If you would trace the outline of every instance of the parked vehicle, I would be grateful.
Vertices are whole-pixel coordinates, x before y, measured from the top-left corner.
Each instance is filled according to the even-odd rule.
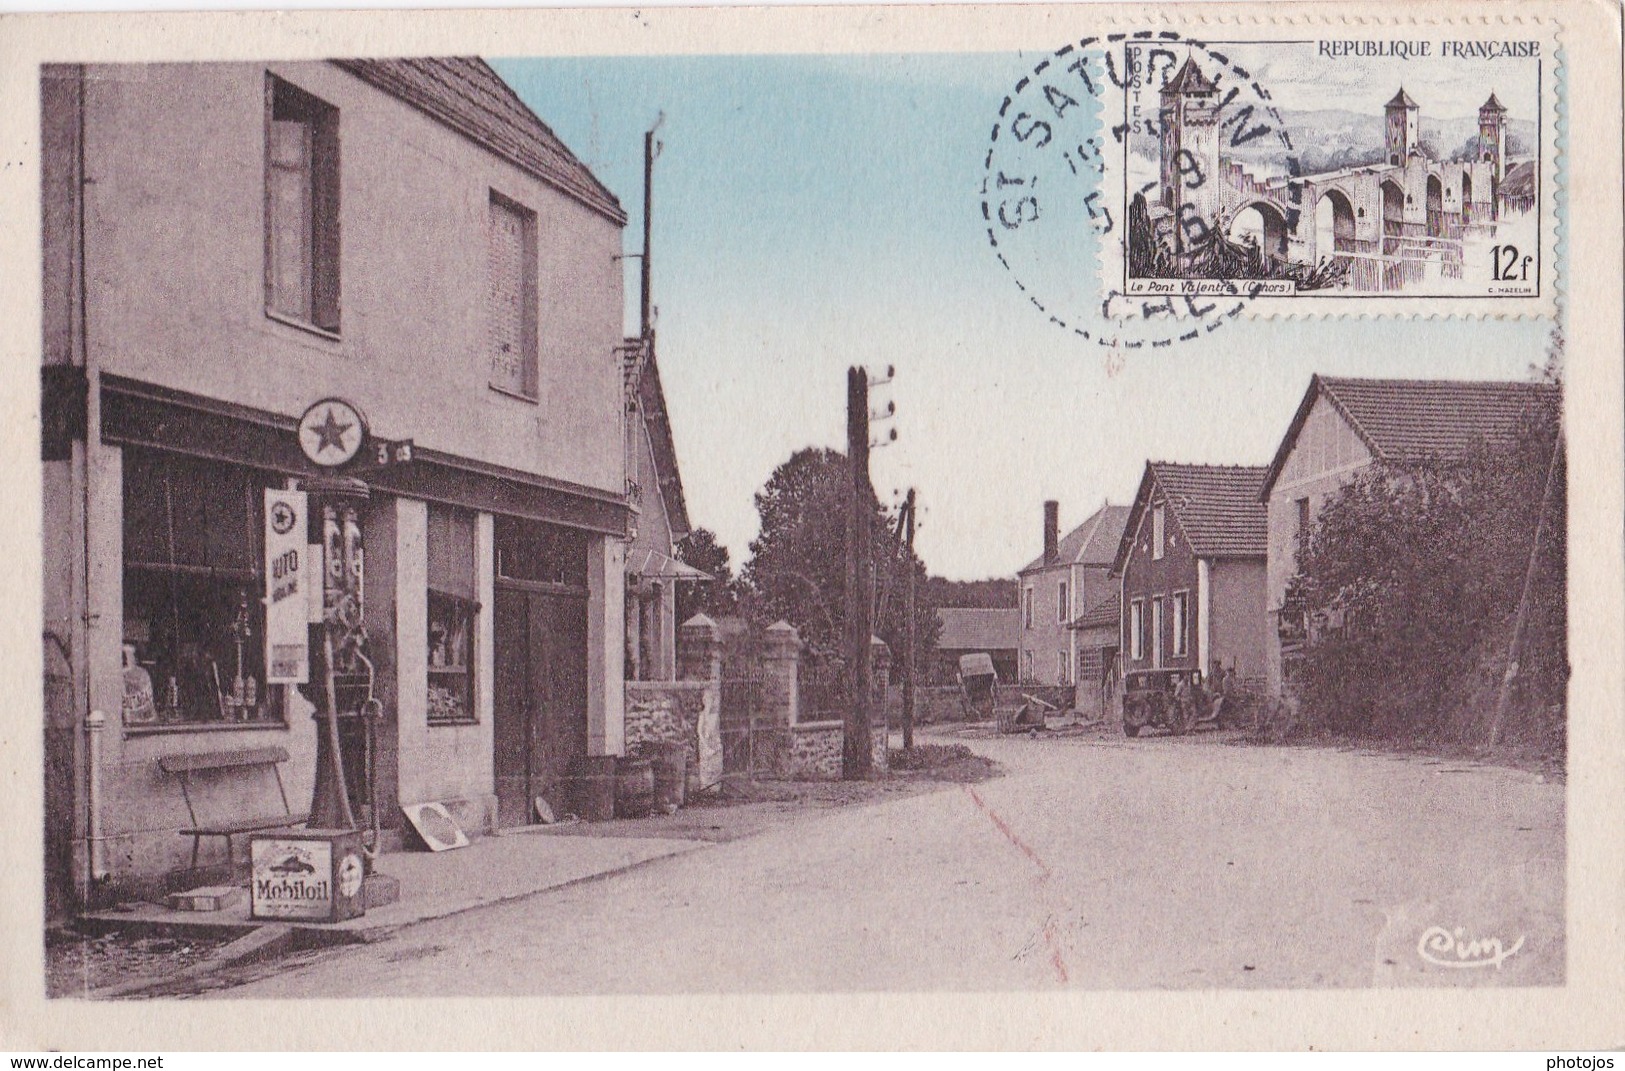
[[[1215,682],[1205,682],[1200,670],[1181,669],[1134,670],[1126,675],[1122,706],[1122,719],[1125,736],[1136,737],[1147,727],[1163,728],[1173,735],[1183,735],[1194,731],[1199,725],[1208,724],[1223,727],[1229,724],[1235,703],[1229,688],[1230,675],[1221,673]]]

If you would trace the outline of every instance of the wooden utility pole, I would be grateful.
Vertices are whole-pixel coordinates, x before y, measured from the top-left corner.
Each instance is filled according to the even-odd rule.
[[[1527,626],[1529,602],[1538,566],[1548,515],[1552,507],[1558,466],[1564,450],[1564,435],[1559,428],[1550,462],[1514,621],[1507,658],[1489,728],[1489,742],[1492,747],[1498,744],[1509,703],[1512,684],[1519,673],[1524,633]]]
[[[658,121],[645,135],[643,209],[643,248],[641,260],[640,327],[640,337],[647,340],[652,334],[651,303],[652,172],[655,155],[655,132],[659,125]]]
[[[916,640],[916,585],[914,547],[916,524],[916,491],[910,487],[903,508],[905,516],[904,567],[906,571],[905,606],[906,623],[902,690],[903,708],[903,746],[905,750],[912,749],[915,706]]]
[[[871,695],[871,668],[873,544],[870,528],[869,439],[868,374],[862,366],[848,369],[847,420],[850,483],[848,495],[846,591],[846,611],[850,691],[844,719],[842,776],[846,780],[868,779],[873,770],[870,709]]]

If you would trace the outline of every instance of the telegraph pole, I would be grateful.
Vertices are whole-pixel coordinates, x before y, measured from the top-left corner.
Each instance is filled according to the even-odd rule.
[[[906,571],[905,606],[906,624],[903,674],[903,746],[906,751],[913,748],[913,728],[915,708],[916,640],[916,584],[914,551],[916,496],[915,489],[909,488],[903,508],[905,516],[904,565]]]
[[[658,121],[645,135],[643,209],[643,247],[641,261],[640,324],[640,337],[646,340],[651,336],[651,281],[652,191],[652,174],[655,155],[655,133],[659,125]]]
[[[850,694],[844,722],[842,775],[845,780],[865,780],[872,774],[871,673],[873,542],[870,529],[869,434],[868,374],[864,368],[855,366],[848,369],[847,420],[850,483],[848,495],[846,589]]]

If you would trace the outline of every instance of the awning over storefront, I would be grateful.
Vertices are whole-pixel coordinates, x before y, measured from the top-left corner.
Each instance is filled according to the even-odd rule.
[[[711,575],[654,550],[636,549],[629,552],[626,568],[627,575],[649,580],[671,579],[676,580],[709,581],[714,579]]]

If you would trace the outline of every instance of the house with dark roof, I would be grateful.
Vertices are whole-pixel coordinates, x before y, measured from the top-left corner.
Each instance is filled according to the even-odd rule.
[[[691,530],[666,401],[652,339],[628,339],[623,350],[627,395],[627,463],[628,495],[634,511],[633,531],[626,558],[626,653],[625,676],[628,681],[668,681],[676,678],[676,610],[678,585],[709,582],[712,577],[680,560],[676,546]]]
[[[1260,492],[1267,470],[1262,466],[1186,465],[1152,461],[1146,465],[1111,568],[1120,585],[1121,671],[1153,669],[1201,670],[1206,675],[1218,666],[1242,679],[1262,679],[1265,672],[1264,604],[1267,518]]]
[[[952,683],[958,679],[959,659],[964,654],[985,653],[989,655],[1000,681],[1008,683],[1017,680],[1020,610],[1016,608],[971,608],[946,607],[938,609],[937,614],[941,628],[936,646],[937,660],[931,679],[943,683]]]
[[[244,837],[195,840],[181,830],[264,818],[273,767],[295,812],[312,802],[326,698],[305,618],[342,584],[358,605],[339,653],[360,684],[338,691],[344,790],[319,799],[349,814],[384,851],[402,842],[402,805],[441,801],[469,834],[535,821],[538,798],[565,812],[566,771],[605,774],[624,750],[623,638],[628,535],[659,497],[672,530],[687,525],[658,406],[645,406],[653,471],[638,515],[627,488],[621,203],[482,59],[436,58],[48,66],[41,70],[43,405],[63,418],[42,443],[47,677],[47,894],[50,910],[179,869],[225,870]],[[109,712],[93,772],[80,728],[93,710]],[[378,701],[370,763],[360,752],[361,696]],[[645,368],[638,398],[654,399],[659,379]],[[667,567],[654,559],[632,563],[641,578]]]
[[[1018,675],[1024,683],[1070,686],[1078,681],[1080,654],[1070,622],[1082,609],[1095,603],[1107,592],[1109,570],[1129,510],[1106,503],[1062,537],[1059,531],[1059,504],[1054,500],[1043,503],[1043,552],[1019,571],[1020,614]]]
[[[1458,457],[1480,443],[1504,443],[1515,440],[1533,414],[1554,411],[1561,403],[1558,386],[1527,382],[1372,379],[1345,378],[1314,375],[1262,481],[1260,494],[1267,511],[1267,681],[1272,693],[1280,690],[1292,655],[1304,639],[1301,623],[1282,611],[1292,577],[1296,574],[1299,535],[1313,524],[1326,500],[1367,466],[1379,462],[1399,467],[1438,458]]]

